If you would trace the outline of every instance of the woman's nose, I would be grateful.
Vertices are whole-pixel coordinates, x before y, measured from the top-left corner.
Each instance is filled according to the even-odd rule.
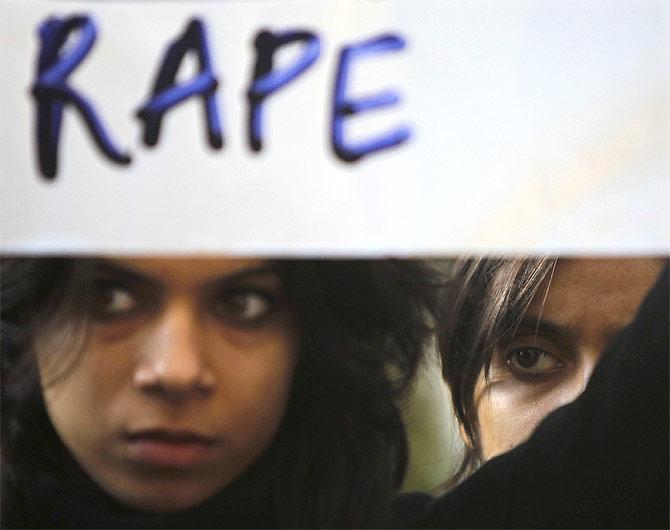
[[[576,384],[579,386],[577,395],[581,394],[586,388],[595,369],[602,354],[602,349],[593,348],[585,351],[580,352],[580,361],[577,369]]]
[[[182,399],[190,396],[204,395],[210,392],[214,383],[211,373],[208,369],[205,354],[204,331],[197,311],[190,303],[179,301],[168,304],[160,314],[154,326],[149,330],[140,347],[139,359],[134,376],[134,384],[143,391],[156,393],[174,399]]]

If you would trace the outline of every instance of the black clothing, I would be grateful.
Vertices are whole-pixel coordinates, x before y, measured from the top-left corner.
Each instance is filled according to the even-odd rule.
[[[605,352],[584,393],[574,402],[555,411],[542,422],[530,439],[510,452],[493,459],[455,489],[438,498],[425,494],[410,494],[399,497],[394,506],[397,526],[429,528],[517,528],[521,527],[604,528],[669,528],[668,504],[669,400],[668,382],[669,302],[668,269],[667,265],[657,283],[645,300],[633,324],[624,330]]]
[[[85,474],[59,439],[47,415],[41,397],[28,406],[33,411],[27,431],[39,434],[30,440],[22,439],[20,455],[16,455],[18,474],[9,484],[3,482],[3,486],[11,488],[11,492],[3,492],[3,500],[11,506],[3,506],[2,528],[235,528],[276,528],[277,524],[273,509],[271,490],[275,474],[269,471],[270,454],[266,455],[245,474],[222,492],[198,507],[183,511],[162,514],[148,513],[132,509],[120,503],[107,494]]]

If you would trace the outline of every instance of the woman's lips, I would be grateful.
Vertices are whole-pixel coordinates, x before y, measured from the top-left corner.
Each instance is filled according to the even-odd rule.
[[[216,438],[188,431],[164,429],[151,429],[130,432],[126,434],[124,438],[129,447],[131,459],[135,461],[146,465],[169,468],[187,468],[207,463],[212,457],[217,444]]]

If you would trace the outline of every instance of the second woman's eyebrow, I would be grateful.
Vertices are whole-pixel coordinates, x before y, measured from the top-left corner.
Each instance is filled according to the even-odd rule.
[[[526,315],[522,320],[518,328],[517,334],[522,332],[527,333],[541,333],[546,335],[550,335],[558,337],[571,337],[573,333],[569,327],[558,324],[552,321],[540,318],[535,315]]]

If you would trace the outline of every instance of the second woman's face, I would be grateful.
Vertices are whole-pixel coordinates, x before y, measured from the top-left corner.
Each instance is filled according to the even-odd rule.
[[[596,364],[610,340],[625,326],[631,322],[645,294],[653,284],[662,266],[662,260],[648,259],[567,259],[559,261],[548,290],[541,288],[532,303],[516,335],[507,346],[495,352],[492,361],[489,382],[480,376],[475,393],[483,456],[485,460],[509,450],[525,440],[545,416],[555,409],[575,399],[584,389]]]
[[[66,376],[51,379],[54,356],[49,354],[51,337],[44,336],[36,345],[48,414],[63,441],[90,477],[115,498],[133,507],[154,511],[172,511],[192,507],[210,498],[251,467],[270,444],[281,423],[288,400],[296,360],[296,338],[286,306],[279,276],[266,261],[235,259],[102,259],[95,269],[92,325],[82,352]]]

